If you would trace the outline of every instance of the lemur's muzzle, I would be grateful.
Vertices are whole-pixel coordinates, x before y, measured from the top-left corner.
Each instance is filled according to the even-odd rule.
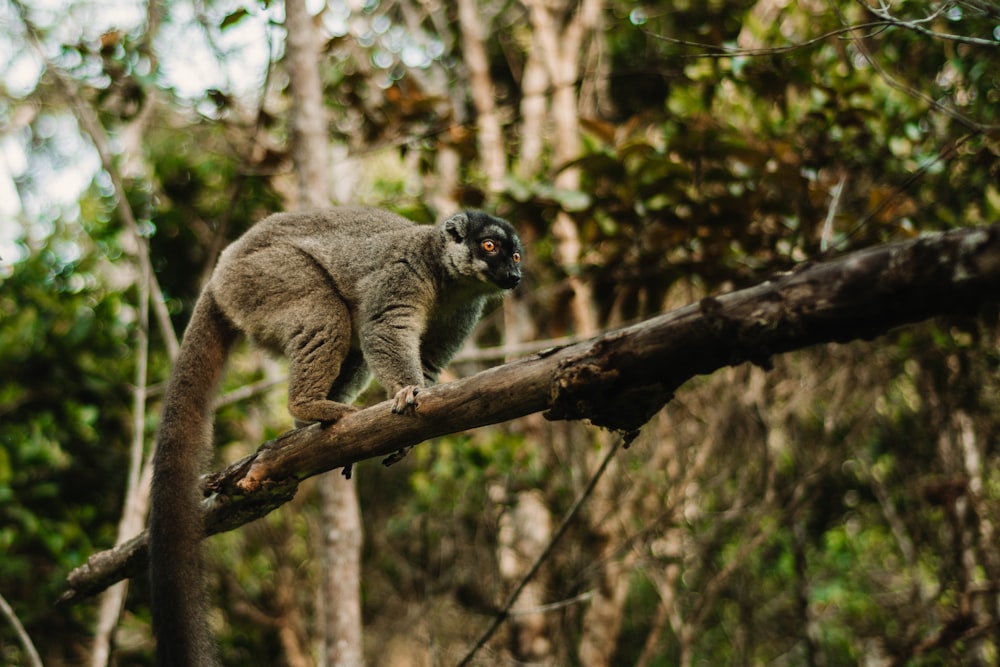
[[[517,286],[521,279],[521,274],[519,270],[515,269],[508,269],[501,272],[497,280],[497,285],[503,289],[511,289]]]

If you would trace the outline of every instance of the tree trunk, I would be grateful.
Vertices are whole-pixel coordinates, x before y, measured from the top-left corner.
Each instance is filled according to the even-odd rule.
[[[622,544],[621,536],[617,532],[622,525],[633,525],[633,520],[625,515],[628,510],[618,502],[619,489],[615,488],[618,462],[613,460],[609,463],[607,472],[599,480],[584,516],[590,535],[588,539],[598,545],[596,563],[601,564],[594,571],[594,594],[583,615],[581,636],[578,649],[580,665],[596,667],[612,664],[624,618],[624,607],[628,590],[628,573],[630,569],[623,560],[627,555],[616,553],[618,545]],[[597,467],[600,459],[595,455],[580,457],[586,462],[589,475]],[[610,434],[601,431],[594,436],[604,441],[602,449],[609,447]]]
[[[575,2],[551,2],[544,0],[525,0],[533,29],[533,43],[541,49],[553,90],[551,106],[554,129],[553,161],[557,168],[580,156],[579,116],[580,112],[578,82],[585,41],[590,38],[599,20],[602,4],[601,0],[584,0],[577,6]],[[579,657],[583,665],[603,665],[611,663],[622,621],[627,581],[616,558],[603,558],[595,594],[584,615]],[[570,295],[570,314],[575,333],[588,336],[596,332],[598,327],[592,290],[581,274],[582,246],[575,222],[567,212],[559,211],[551,229],[556,240],[555,261],[565,271]],[[574,167],[559,170],[554,179],[556,189],[580,191],[580,171]],[[596,541],[605,544],[615,543],[607,532],[613,528],[607,523],[592,523],[590,529]],[[608,476],[603,479],[598,496],[606,494]],[[599,512],[588,516],[605,516]]]
[[[506,156],[501,125],[495,106],[495,90],[489,70],[489,61],[483,41],[484,31],[475,0],[458,0],[459,25],[461,33],[465,64],[468,68],[470,93],[477,113],[477,135],[481,163],[486,174],[489,193],[497,193],[503,190],[506,178]]]
[[[516,494],[514,502],[500,518],[498,540],[498,559],[500,576],[511,590],[516,586],[548,544],[552,536],[552,525],[551,516],[541,493],[535,489]],[[544,613],[529,611],[546,603],[545,594],[546,586],[543,580],[537,577],[523,588],[512,611],[511,623],[513,627],[511,649],[517,661],[548,665],[547,659],[551,654],[552,644],[548,638],[549,630]]]
[[[362,529],[355,480],[331,473],[320,484],[322,538],[323,590],[325,664],[331,667],[353,667],[363,663],[360,591]],[[329,206],[327,147],[327,124],[318,64],[321,60],[319,34],[303,0],[286,0],[287,53],[286,60],[292,94],[292,154],[299,185],[299,202],[302,207]]]
[[[578,91],[576,84],[578,79],[582,45],[596,24],[602,4],[600,0],[584,0],[571,19],[566,19],[574,3],[563,0],[552,2],[545,0],[523,0],[529,11],[529,17],[533,32],[533,45],[541,48],[543,57],[553,89],[551,107],[554,131],[553,164],[557,168],[578,157],[580,152]],[[570,297],[571,317],[578,335],[590,335],[597,330],[597,319],[595,315],[591,287],[580,277],[581,244],[575,222],[566,212],[559,211],[551,229],[556,241],[554,259],[566,274]],[[554,181],[555,187],[562,190],[578,191],[580,187],[579,169],[568,168],[557,171]]]
[[[362,527],[354,478],[348,480],[338,473],[329,473],[320,482],[320,490],[322,526],[323,600],[325,621],[324,644],[325,659],[323,664],[333,667],[352,667],[363,665],[361,609],[360,602]]]
[[[520,146],[516,172],[517,176],[526,181],[536,176],[541,167],[545,143],[546,127],[548,120],[548,99],[547,95],[550,79],[546,65],[542,33],[533,29],[531,36],[531,45],[527,55],[521,78],[520,133]]]
[[[291,133],[290,146],[299,193],[297,203],[302,208],[329,206],[326,116],[322,95],[322,83],[318,67],[320,59],[320,39],[312,18],[305,5],[305,0],[286,0],[286,67],[289,77],[292,101],[291,108]]]

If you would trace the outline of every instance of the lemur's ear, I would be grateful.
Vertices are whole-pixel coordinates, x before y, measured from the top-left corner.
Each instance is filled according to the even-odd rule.
[[[445,231],[448,232],[455,242],[462,242],[466,237],[468,233],[469,218],[465,212],[460,212],[450,217],[443,223]]]

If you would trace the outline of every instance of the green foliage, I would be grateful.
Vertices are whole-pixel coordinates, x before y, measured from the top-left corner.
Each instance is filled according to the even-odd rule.
[[[737,49],[736,40],[780,47],[840,29],[843,24],[834,12],[813,13],[789,6],[765,22],[753,13],[754,4],[726,3],[726,10],[694,4],[655,11],[646,7],[640,25],[618,22],[609,41],[618,73],[610,82],[615,108],[632,112],[625,122],[604,123],[584,119],[589,135],[588,154],[569,165],[582,171],[581,192],[558,192],[519,184],[509,192],[519,212],[536,208],[549,220],[554,210],[566,211],[577,221],[589,249],[585,269],[606,303],[623,304],[626,318],[644,315],[643,302],[657,309],[666,291],[678,278],[696,276],[714,284],[735,280],[742,282],[820,254],[821,250],[869,244],[912,232],[918,212],[922,230],[931,218],[939,227],[985,222],[1000,146],[977,131],[971,133],[958,116],[932,110],[918,92],[908,93],[879,75],[851,43],[832,37],[782,54],[705,58],[713,46]],[[966,45],[951,49],[917,32],[894,28],[881,35],[874,57],[905,67],[902,84],[918,90],[926,72],[940,72],[931,97],[943,94],[960,101],[955,106],[984,127],[992,123],[997,109],[978,100],[997,96],[997,78],[984,78],[983,59],[997,63],[997,50]],[[989,34],[995,26],[969,11],[946,27],[967,29],[969,35]],[[854,7],[845,7],[845,15],[859,21]],[[833,190],[842,189],[831,212]],[[911,186],[910,179],[916,171],[923,175]],[[955,142],[963,142],[956,155],[951,153]]]
[[[155,229],[151,239],[152,253],[158,278],[165,293],[174,298],[185,298],[192,303],[199,290],[203,267],[212,264],[219,249],[228,239],[235,238],[256,221],[282,208],[280,200],[267,178],[249,173],[247,158],[226,145],[225,138],[216,124],[201,120],[186,125],[181,131],[166,125],[154,125],[146,139],[147,158],[153,170],[151,177],[158,193],[148,204],[149,217]],[[266,155],[263,160],[277,159]]]
[[[59,224],[45,243],[16,265],[0,286],[0,449],[0,545],[5,555],[0,561],[0,586],[28,629],[38,638],[55,631],[54,626],[83,622],[82,608],[70,615],[53,611],[53,602],[62,591],[61,579],[69,569],[80,564],[96,549],[113,541],[126,463],[129,396],[133,357],[129,342],[133,317],[128,295],[107,286],[103,276],[107,266],[95,248],[108,240],[97,226],[92,228],[90,238]]]

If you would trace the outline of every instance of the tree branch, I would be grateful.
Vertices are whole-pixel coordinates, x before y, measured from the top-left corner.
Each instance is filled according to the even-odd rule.
[[[766,365],[772,355],[816,344],[874,338],[897,326],[944,314],[973,311],[985,304],[1000,301],[1000,225],[984,228],[959,229],[907,241],[868,248],[823,263],[808,263],[755,286],[702,301],[588,341],[545,351],[457,381],[422,390],[417,416],[392,415],[388,401],[352,414],[332,426],[310,425],[263,444],[255,453],[206,478],[206,533],[211,534],[231,529],[264,515],[293,497],[300,480],[370,458],[388,455],[431,438],[504,421],[543,410],[549,419],[588,419],[594,424],[626,433],[637,431],[687,379],[746,361]],[[63,601],[76,600],[144,570],[146,542],[144,533],[122,547],[96,554],[69,575]]]
[[[26,658],[32,667],[44,667],[40,656],[34,644],[16,614],[14,610],[1,593],[0,596],[0,612],[8,621],[13,627],[26,655]]]
[[[990,38],[979,38],[940,32],[924,27],[923,24],[936,19],[948,5],[943,4],[929,15],[921,19],[903,20],[891,15],[889,3],[880,0],[877,6],[872,6],[865,0],[855,0],[859,5],[869,12],[883,21],[899,27],[911,30],[925,36],[945,40],[968,44],[995,48],[1000,45],[997,40]]]

